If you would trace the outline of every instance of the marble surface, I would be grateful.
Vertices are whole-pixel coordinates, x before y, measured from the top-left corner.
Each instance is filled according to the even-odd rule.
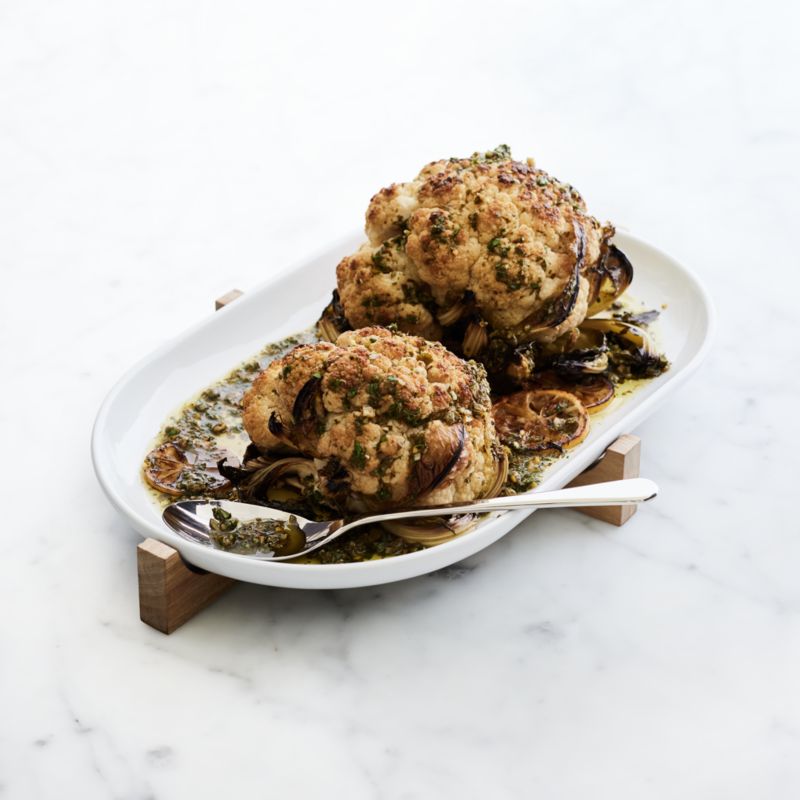
[[[351,798],[796,798],[800,792],[800,527],[796,514],[798,358],[797,183],[800,179],[800,112],[796,95],[798,10],[776,0],[753,3],[668,2],[391,4],[226,3],[8,0],[0,6],[0,237],[4,551],[0,563],[0,798],[346,797]],[[618,531],[569,511],[544,513],[478,556],[439,574],[370,590],[306,594],[241,585],[170,638],[138,622],[134,534],[107,504],[92,474],[87,445],[96,407],[126,366],[206,313],[212,299],[233,286],[244,288],[356,225],[373,190],[433,159],[503,142],[581,188],[596,215],[614,220],[692,264],[713,292],[720,316],[717,345],[705,368],[637,432],[644,438],[643,472],[661,484],[662,497]]]

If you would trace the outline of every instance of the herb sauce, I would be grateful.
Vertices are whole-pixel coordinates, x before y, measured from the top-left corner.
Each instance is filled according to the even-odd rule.
[[[172,443],[191,453],[225,449],[240,457],[250,441],[242,425],[242,399],[255,377],[273,361],[297,345],[319,341],[315,325],[308,329],[266,346],[255,355],[203,390],[168,419],[153,444],[153,448]],[[408,542],[377,526],[356,529],[297,562],[303,563],[326,564],[371,560],[405,554],[422,549],[422,545]],[[293,529],[265,519],[243,523],[217,518],[217,529],[213,533],[217,546],[235,552],[253,552],[260,549],[286,548],[290,538],[296,547],[297,540]],[[558,453],[536,453],[510,452],[509,467],[504,494],[515,494],[531,490],[541,482],[550,467],[564,456]],[[645,382],[648,378],[620,380],[611,376],[615,384],[615,398],[607,408],[592,416],[593,421],[600,419]],[[648,312],[644,304],[625,296],[616,302],[611,310],[614,315],[623,319]],[[177,498],[151,489],[152,500],[162,509]],[[652,314],[640,322],[657,342]],[[358,467],[364,456],[355,445],[351,458],[354,465]],[[235,490],[231,489],[226,493],[216,493],[217,498],[236,499]]]
[[[242,426],[242,398],[257,375],[275,359],[284,355],[295,346],[319,341],[313,327],[266,346],[252,357],[200,392],[167,420],[152,447],[173,443],[189,452],[225,449],[241,457],[250,440]],[[377,526],[355,529],[311,554],[301,563],[340,563],[369,560],[413,552],[421,549],[421,545],[410,543]],[[250,552],[264,544],[270,533],[240,522],[237,532],[221,530],[215,532],[218,546],[238,552]],[[148,486],[153,501],[162,509],[179,498],[154,490]],[[216,493],[214,497],[235,500],[235,491],[231,489],[228,493]],[[193,495],[189,491],[184,497],[200,496],[203,492]]]
[[[213,516],[210,522],[211,538],[218,547],[227,551],[247,554],[260,553],[287,556],[300,552],[305,546],[305,536],[292,515],[287,521],[259,518],[242,522],[220,507],[215,507],[212,512]]]

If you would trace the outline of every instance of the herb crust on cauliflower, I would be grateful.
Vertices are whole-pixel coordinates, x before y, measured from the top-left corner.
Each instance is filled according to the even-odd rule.
[[[459,337],[457,351],[469,357],[481,357],[489,347],[490,336],[500,337],[507,343],[549,342],[580,325],[598,296],[613,229],[587,214],[584,201],[573,187],[557,180],[529,162],[514,161],[507,146],[502,145],[491,152],[429,163],[412,182],[389,185],[373,196],[366,214],[366,231],[369,241],[338,264],[336,308],[351,327],[395,323],[401,330],[454,346],[453,335]]]
[[[325,342],[299,346],[272,363],[255,381],[243,400],[243,422],[255,446],[264,454],[297,454],[316,460],[318,479],[315,489],[334,507],[353,511],[401,505],[437,505],[478,499],[499,488],[498,478],[504,466],[504,454],[496,439],[487,379],[482,365],[463,361],[438,344],[375,326],[343,333],[334,344]]]

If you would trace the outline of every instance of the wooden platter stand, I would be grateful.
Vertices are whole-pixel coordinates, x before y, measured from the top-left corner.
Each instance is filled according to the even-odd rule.
[[[201,570],[184,561],[177,550],[162,542],[149,538],[137,546],[137,555],[140,615],[141,621],[166,634],[170,634],[210,604],[236,582],[232,579]],[[639,477],[640,455],[640,438],[627,434],[618,438],[595,464],[575,478],[569,485],[576,486],[635,477]],[[624,525],[636,511],[636,505],[581,508],[579,512],[616,526]],[[241,296],[242,291],[232,290],[215,301],[215,309],[219,310]]]

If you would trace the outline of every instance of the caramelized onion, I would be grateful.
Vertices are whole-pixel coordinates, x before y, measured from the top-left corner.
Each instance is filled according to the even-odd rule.
[[[592,273],[590,277],[591,287],[587,316],[592,316],[606,309],[627,290],[633,279],[633,268],[630,262],[622,251],[612,244],[598,266]]]
[[[621,337],[647,357],[657,356],[657,351],[649,334],[641,327],[619,320],[605,319],[586,319],[580,326],[582,330],[616,334]]]
[[[437,320],[442,326],[447,327],[454,325],[464,314],[468,309],[470,304],[461,299],[460,301],[440,310],[437,314]]]
[[[561,294],[556,298],[548,302],[540,309],[525,319],[522,324],[528,334],[556,327],[566,320],[574,308],[579,294],[580,284],[580,267],[581,259],[576,264]]]
[[[484,495],[484,500],[498,496],[504,487],[508,476],[509,463],[507,450],[503,447],[496,453],[495,466],[495,474],[491,484]]]
[[[583,322],[581,327],[602,331],[608,336],[610,348],[609,357],[616,375],[636,379],[657,377],[669,368],[669,363],[665,356],[659,354],[649,334],[641,327],[617,319],[590,319]]]
[[[293,433],[297,438],[298,443],[302,441],[300,437],[308,437],[315,431],[317,420],[321,418],[321,409],[317,408],[318,402],[321,402],[321,377],[315,375],[304,384],[296,396],[292,409],[293,425]]]
[[[423,545],[427,547],[441,544],[462,534],[474,528],[480,518],[477,514],[464,514],[446,517],[423,518],[418,521],[402,520],[385,521],[380,524],[395,535],[409,542]]]
[[[414,462],[411,477],[411,487],[413,496],[417,497],[430,492],[439,486],[456,465],[464,449],[466,438],[466,433],[463,423],[456,426],[441,426],[430,430],[424,451],[418,460]]]
[[[341,303],[338,290],[334,290],[332,296],[332,300],[324,310],[317,324],[317,330],[320,339],[324,341],[335,342],[341,333],[351,329],[351,327],[345,316],[344,309]]]
[[[297,447],[291,439],[287,428],[273,410],[268,420],[268,428],[271,434],[284,445],[282,449],[294,452],[297,452]]]
[[[312,459],[296,456],[284,458],[273,461],[263,455],[245,460],[241,468],[228,465],[223,460],[219,465],[220,473],[234,484],[237,490],[239,500],[263,505],[269,501],[288,502],[301,500],[308,492],[309,488],[314,489],[319,481],[319,473]],[[278,491],[279,495],[275,496],[274,491]]]
[[[471,358],[477,356],[485,350],[489,339],[487,329],[487,323],[484,321],[471,321],[468,325],[463,338],[462,349],[464,356]]]
[[[416,519],[386,521],[380,524],[395,535],[411,543],[420,544],[427,547],[440,544],[463,534],[474,528],[482,515],[472,514],[457,515]],[[484,495],[484,499],[497,496],[504,486],[508,472],[508,455],[505,448],[499,448],[496,453],[495,472],[492,482]]]
[[[570,374],[596,374],[604,372],[608,366],[607,348],[603,331],[586,327],[582,324],[580,328],[562,336],[552,342],[542,346],[537,366],[552,369],[558,372]]]

